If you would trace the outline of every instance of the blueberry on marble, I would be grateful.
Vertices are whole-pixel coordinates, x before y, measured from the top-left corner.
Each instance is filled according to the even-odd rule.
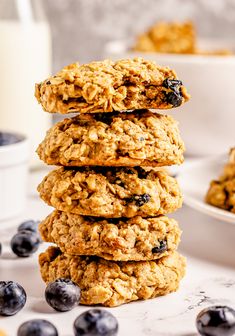
[[[38,227],[39,221],[32,220],[28,220],[23,222],[18,226],[18,232],[23,231],[27,231],[38,232]]]
[[[118,331],[118,323],[116,318],[109,312],[105,310],[97,309],[90,309],[77,317],[74,323],[74,332],[75,336],[116,336]]]
[[[22,257],[28,257],[37,251],[39,247],[40,243],[40,238],[38,234],[34,232],[26,230],[19,232],[15,234],[11,240],[11,248],[12,250],[17,256]]]
[[[20,326],[17,332],[17,336],[58,336],[58,332],[55,326],[50,322],[46,320],[40,319],[35,319],[24,322],[21,326]]]
[[[0,281],[0,315],[5,316],[9,316],[14,315],[21,310],[24,306],[27,298],[26,293],[22,286],[15,282],[11,281]]]
[[[63,312],[71,310],[79,304],[81,293],[79,286],[69,279],[61,278],[59,278],[53,282],[49,283],[46,288],[45,293],[45,297],[48,304],[53,308],[58,311]]]
[[[164,240],[163,240],[159,242],[159,246],[157,246],[152,249],[152,253],[162,253],[166,251],[167,249],[167,242]]]
[[[0,242],[0,256],[2,252],[2,244]]]
[[[206,308],[199,313],[196,319],[196,326],[199,333],[204,336],[231,336],[235,335],[235,310],[227,306],[212,306],[207,308]]]

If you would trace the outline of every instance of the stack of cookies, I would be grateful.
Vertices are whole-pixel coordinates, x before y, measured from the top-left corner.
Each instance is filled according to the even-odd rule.
[[[40,224],[40,230],[43,240],[57,244],[40,255],[39,261],[43,280],[49,282],[61,277],[71,279],[81,287],[81,304],[115,306],[140,299],[147,299],[166,294],[176,290],[185,271],[185,259],[176,251],[180,238],[180,230],[176,221],[165,216],[182,206],[182,197],[177,181],[160,167],[183,163],[184,145],[180,137],[177,123],[172,117],[152,112],[147,109],[167,109],[179,106],[190,98],[181,82],[177,78],[175,72],[140,58],[115,61],[93,62],[85,65],[73,64],[65,68],[55,76],[36,85],[36,96],[45,111],[53,113],[80,113],[71,118],[61,121],[51,128],[37,150],[39,156],[46,164],[60,166],[48,174],[38,187],[41,198],[56,209]]]

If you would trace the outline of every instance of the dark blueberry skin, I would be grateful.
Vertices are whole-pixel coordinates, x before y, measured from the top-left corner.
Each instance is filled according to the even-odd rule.
[[[48,304],[53,308],[58,311],[63,312],[69,311],[78,305],[80,300],[81,292],[79,286],[69,279],[60,278],[48,284],[45,291],[45,297]]]
[[[21,231],[14,235],[11,241],[11,248],[12,250],[17,256],[22,257],[28,257],[37,251],[39,247],[40,243],[40,238],[38,234],[34,232],[28,231],[24,230],[26,231]]]
[[[205,309],[200,312],[197,317],[196,322],[196,326],[199,333],[204,336],[231,336],[235,335],[235,310],[229,307],[225,306],[213,306]]]
[[[149,202],[151,197],[150,195],[145,193],[146,194],[138,195],[134,195],[125,201],[127,201],[127,203],[131,203],[133,202],[139,207],[143,206],[144,204]]]
[[[97,309],[92,309],[85,312],[78,316],[74,323],[74,332],[75,336],[116,336],[118,331],[118,323],[116,318],[112,314],[105,310]]]
[[[26,293],[22,286],[15,282],[11,281],[0,281],[0,315],[6,316],[10,316],[14,315],[21,310],[24,306],[27,298]]]
[[[19,328],[17,332],[17,336],[58,336],[58,332],[54,325],[48,321],[41,319],[35,319],[23,323]]]
[[[182,101],[182,96],[181,91],[182,81],[174,79],[170,79],[168,78],[164,80],[163,85],[163,86],[171,91],[165,93],[166,97],[166,101],[174,107],[177,107],[181,105]]]
[[[0,256],[2,252],[2,244],[0,242]]]
[[[20,141],[21,139],[20,137],[11,133],[4,132],[0,132],[0,146],[4,146],[14,144]]]
[[[166,98],[167,102],[173,106],[173,107],[177,107],[181,105],[182,101],[182,97],[181,93],[177,92],[168,92],[170,93],[166,93]]]
[[[22,222],[18,227],[18,232],[23,231],[25,231],[38,232],[38,227],[39,221],[29,220],[28,221]]]
[[[182,86],[182,82],[181,80],[171,79],[168,78],[164,80],[163,85],[165,88],[170,89],[174,91],[176,91],[174,90],[178,91],[180,86]]]
[[[158,247],[154,247],[152,250],[152,253],[162,253],[166,251],[167,249],[167,243],[164,239],[163,241],[160,241],[160,243]]]

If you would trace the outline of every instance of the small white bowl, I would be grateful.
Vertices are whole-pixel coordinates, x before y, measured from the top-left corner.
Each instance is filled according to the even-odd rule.
[[[28,158],[29,160],[29,143],[27,138],[19,134],[11,133],[17,138],[17,142],[12,144],[0,146],[0,221],[17,216],[24,210],[26,202],[27,190]],[[9,133],[8,131],[3,133]]]
[[[139,56],[147,59],[156,61],[159,65],[166,65],[174,69],[179,77],[187,88],[192,97],[189,102],[178,108],[161,112],[173,115],[180,123],[180,127],[183,138],[186,144],[187,154],[194,156],[205,156],[222,154],[235,144],[234,130],[235,120],[234,101],[235,103],[235,55],[227,56],[193,55],[185,55],[133,52],[128,47],[129,43],[126,41],[114,41],[107,44],[105,48],[105,57],[114,59],[125,58],[130,58]],[[217,40],[200,40],[200,48],[204,50],[226,49],[235,50],[235,41]]]

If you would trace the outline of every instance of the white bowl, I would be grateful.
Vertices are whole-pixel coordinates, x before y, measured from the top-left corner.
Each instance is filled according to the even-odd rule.
[[[26,203],[27,189],[27,174],[28,170],[29,148],[29,143],[27,139],[23,136],[18,134],[14,134],[19,141],[16,143],[8,145],[0,146],[0,221],[16,216],[21,213],[24,209]]]
[[[140,56],[147,59],[156,61],[158,64],[167,65],[176,70],[178,76],[187,88],[192,97],[190,101],[179,108],[170,110],[164,112],[172,115],[180,122],[180,127],[183,138],[186,144],[187,154],[194,156],[202,156],[222,154],[235,144],[234,130],[235,118],[234,104],[235,100],[235,55],[230,56],[184,55],[149,53],[133,52],[128,49],[128,43],[124,41],[114,41],[107,44],[105,48],[105,57],[114,59],[125,58],[130,58]],[[212,50],[226,48],[233,50],[235,49],[235,41],[222,41],[218,40],[208,41],[204,40],[199,44],[203,50]]]

